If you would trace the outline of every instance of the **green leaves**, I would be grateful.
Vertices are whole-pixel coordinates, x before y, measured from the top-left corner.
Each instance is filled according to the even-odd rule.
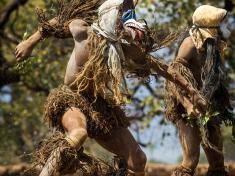
[[[23,40],[25,40],[29,37],[29,33],[26,31],[23,35]]]
[[[33,57],[28,59],[22,61],[22,62],[16,64],[15,68],[19,73],[23,75],[29,73],[33,71],[33,67],[32,65],[37,62],[37,58]]]
[[[219,115],[221,114],[219,112],[215,112],[211,113],[210,112],[206,112],[206,114],[198,119],[199,120],[200,127],[201,126],[205,126],[211,119],[215,118]],[[194,127],[196,121],[194,120],[198,120],[196,119],[191,117],[187,117],[187,119],[186,117],[187,123],[190,127]]]
[[[200,122],[202,126],[205,126],[209,121],[210,120],[213,118],[217,117],[220,113],[219,112],[215,112],[211,113],[210,112],[206,112],[206,114],[200,118]]]
[[[194,127],[195,123],[195,118],[189,117],[187,117],[187,125],[191,126],[189,127]]]

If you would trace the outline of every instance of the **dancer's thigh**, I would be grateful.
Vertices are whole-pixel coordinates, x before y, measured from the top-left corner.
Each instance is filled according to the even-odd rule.
[[[143,171],[145,167],[146,161],[146,157],[144,153],[128,129],[124,128],[119,128],[117,129],[112,131],[110,135],[106,135],[95,139],[102,146],[109,151],[119,156],[123,157],[126,161],[128,165],[128,168],[134,171]]]

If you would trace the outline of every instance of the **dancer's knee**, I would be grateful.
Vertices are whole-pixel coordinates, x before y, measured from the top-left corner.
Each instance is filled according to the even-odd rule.
[[[71,109],[67,111],[64,115],[62,119],[62,124],[65,130],[68,134],[66,138],[70,145],[77,148],[77,147],[81,147],[81,146],[87,138],[88,136],[87,128],[86,119],[85,115],[78,109],[76,108],[71,108]]]
[[[62,124],[64,128],[65,131],[69,133],[73,133],[73,131],[76,131],[78,129],[87,129],[86,116],[79,110],[81,109],[75,108],[71,108],[66,112],[65,113],[62,118]]]
[[[84,143],[88,136],[87,130],[85,129],[76,129],[74,130],[73,130],[67,135],[66,139],[69,144],[73,147],[76,148],[80,148],[83,144]]]

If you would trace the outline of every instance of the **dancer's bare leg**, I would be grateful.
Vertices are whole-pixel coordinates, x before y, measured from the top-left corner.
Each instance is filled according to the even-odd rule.
[[[98,138],[96,138],[96,141],[103,147],[109,151],[117,155],[122,157],[126,160],[128,167],[130,176],[144,176],[144,172],[146,163],[146,156],[128,129],[124,128],[118,128],[120,129],[113,130],[110,135],[106,135]]]
[[[79,150],[83,144],[87,137],[87,131],[86,118],[84,114],[78,109],[76,108],[72,108],[66,112],[62,118],[62,124],[64,128],[64,129],[67,133],[66,141],[70,144],[70,146],[78,149]],[[52,153],[42,171],[39,176],[51,176],[55,174],[58,170],[58,163],[60,162],[61,154],[61,149],[57,147]]]
[[[220,152],[221,150],[221,153],[203,145],[203,148],[205,152],[209,165],[209,171],[223,171],[224,169],[224,164],[223,147],[223,141],[221,132],[220,127],[220,125],[215,123],[216,122],[210,121],[207,126],[208,126],[209,135],[208,139],[212,145],[213,144]]]
[[[185,122],[184,120],[181,120],[177,122],[177,127],[179,131],[180,141],[182,146],[183,154],[183,160],[181,165],[185,168],[190,170],[193,172],[197,166],[199,161],[200,151],[200,145],[201,141],[200,132],[199,128],[196,126],[192,127]]]

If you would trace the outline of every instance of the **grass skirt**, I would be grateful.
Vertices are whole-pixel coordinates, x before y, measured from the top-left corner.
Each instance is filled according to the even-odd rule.
[[[232,114],[228,111],[232,108],[231,107],[229,100],[229,96],[228,91],[225,87],[223,83],[220,83],[211,100],[207,111],[210,112],[219,112],[219,115],[217,119],[218,123],[224,122],[227,125],[231,125],[235,124],[235,120]],[[184,96],[190,99],[190,96],[182,89],[177,85],[169,81],[166,81],[165,88],[166,91],[165,96],[165,101],[167,106],[166,109],[166,118],[171,121],[175,123],[176,122],[180,119],[182,118],[182,114],[186,114],[186,111],[182,104],[177,100],[176,93],[182,96]],[[198,90],[198,84],[193,75],[192,71],[187,67],[176,59],[169,67],[169,69],[174,69],[178,71],[189,83],[191,83],[193,87],[197,90]]]
[[[113,164],[109,164],[104,161],[91,156],[84,153],[83,148],[79,150],[72,148],[64,138],[65,138],[64,134],[58,131],[54,131],[47,136],[39,145],[34,155],[34,161],[33,166],[30,170],[26,171],[24,175],[28,175],[33,176],[39,175],[40,170],[44,167],[47,161],[51,154],[55,149],[59,149],[61,156],[58,160],[58,172],[53,174],[60,176],[70,174],[80,175],[87,176],[116,176],[120,175],[125,176],[127,171],[126,164],[122,164],[124,159],[118,158],[114,158]]]
[[[61,119],[66,111],[73,107],[80,109],[86,117],[87,123],[87,129],[89,137],[93,138],[99,136],[109,134],[113,130],[119,127],[128,127],[129,122],[123,111],[120,106],[114,105],[108,102],[101,97],[97,97],[96,102],[91,95],[87,94],[79,95],[75,93],[65,86],[58,87],[60,88],[52,90],[47,99],[47,103],[45,105],[45,110],[44,117],[47,122],[49,122],[50,126],[55,128],[58,130],[63,132],[63,127],[61,123]]]

